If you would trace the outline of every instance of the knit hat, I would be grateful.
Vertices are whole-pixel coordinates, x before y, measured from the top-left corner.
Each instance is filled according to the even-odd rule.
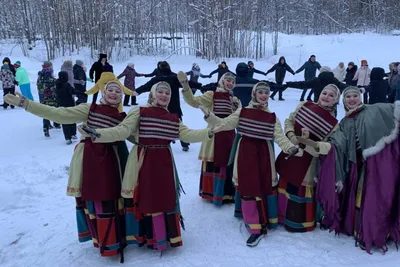
[[[363,59],[362,61],[361,59],[361,65],[366,64],[367,65],[368,64],[367,60]]]
[[[75,64],[81,66],[84,64],[83,61],[78,59],[78,60],[75,61]]]
[[[43,65],[41,66],[44,68],[48,68],[52,67],[52,62],[48,61],[44,61]]]
[[[322,66],[320,70],[320,73],[327,72],[331,72],[331,68],[327,66]]]
[[[251,61],[248,61],[247,65],[248,63],[248,65],[253,64],[253,65],[255,64]]]
[[[355,63],[351,61],[351,62],[348,63],[348,67],[349,66],[352,65],[350,66],[355,66]]]
[[[16,61],[14,64],[15,69],[16,68],[19,68],[21,66],[21,62],[20,61]]]
[[[73,65],[71,60],[67,60],[63,62],[62,66],[67,67],[72,67]]]

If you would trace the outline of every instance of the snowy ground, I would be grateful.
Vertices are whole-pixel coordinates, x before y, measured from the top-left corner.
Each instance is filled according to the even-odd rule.
[[[65,191],[68,175],[65,168],[69,164],[74,147],[65,145],[62,130],[51,130],[51,139],[43,137],[41,119],[18,108],[14,110],[0,110],[1,133],[0,178],[0,266],[119,266],[119,258],[100,258],[98,249],[93,248],[91,243],[77,243],[74,199],[66,196]],[[183,152],[177,142],[173,148],[181,181],[186,192],[181,201],[187,231],[182,232],[184,247],[177,249],[168,249],[160,259],[160,253],[130,245],[125,251],[125,265],[146,266],[377,266],[400,266],[400,255],[393,244],[384,256],[378,250],[371,255],[355,247],[353,238],[333,235],[318,229],[311,233],[299,234],[288,233],[282,228],[272,231],[254,249],[244,246],[248,235],[242,222],[233,217],[233,205],[218,208],[200,199],[198,193],[200,163],[197,159],[200,144],[191,144],[189,152]],[[339,61],[353,61],[357,63],[362,59],[368,59],[370,67],[379,66],[386,68],[389,63],[400,59],[391,57],[397,51],[400,37],[356,34],[335,36],[281,36],[280,55],[284,55],[293,69],[298,68],[313,53],[321,64],[336,67]],[[288,89],[284,94],[285,102],[270,101],[270,107],[282,121],[296,108],[301,91]],[[3,45],[0,49],[2,56],[11,56],[12,61],[20,60],[30,72],[34,97],[38,99],[34,81],[41,64],[39,60],[23,58],[16,49],[9,55],[11,48]],[[189,70],[193,62],[197,62],[206,74],[215,68],[216,64],[191,57],[174,57],[169,59],[174,71]],[[202,119],[201,111],[192,108],[182,101],[185,123],[193,129],[199,129],[206,126]],[[150,72],[160,58],[133,57],[137,72]],[[277,61],[277,56],[267,60],[255,62],[256,67],[264,71]],[[123,70],[126,62],[119,63],[111,62],[117,75]],[[233,71],[238,62],[247,60],[234,59],[226,61]],[[91,62],[88,56],[72,56],[72,59],[83,58],[88,66]],[[288,74],[288,80],[302,80],[303,74],[293,76]],[[139,104],[146,104],[147,94],[139,97]],[[65,57],[54,62],[57,71]],[[216,76],[211,79],[201,79],[203,83],[215,81]],[[343,116],[343,106],[339,105],[339,117]],[[139,77],[137,84],[142,84],[147,80]],[[256,74],[254,78],[264,78]]]

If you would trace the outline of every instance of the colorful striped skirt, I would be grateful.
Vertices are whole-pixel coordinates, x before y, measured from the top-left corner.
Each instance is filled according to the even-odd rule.
[[[78,233],[79,242],[93,241],[94,247],[100,248],[101,256],[107,257],[116,255],[120,253],[126,245],[125,238],[125,221],[123,205],[123,199],[119,199],[118,201],[82,201],[81,198],[76,198],[76,213]]]
[[[237,188],[236,187],[235,202],[235,217],[239,218],[243,218],[245,223],[246,228],[250,234],[266,234],[268,229],[272,229],[278,227],[277,208],[277,193],[276,188],[273,188],[271,195],[260,197],[249,197],[241,196]]]
[[[126,221],[126,239],[128,244],[134,244],[140,246],[147,245],[147,248],[161,251],[166,249],[169,243],[170,247],[179,247],[183,245],[182,241],[180,225],[181,218],[179,210],[177,207],[174,211],[163,213],[141,214],[143,219],[137,219],[134,213],[133,202],[131,199],[125,199],[126,215],[125,219]]]
[[[316,217],[316,206],[314,196],[314,188],[302,186],[297,187],[289,183],[284,179],[280,179],[278,189],[278,215],[279,223],[285,226],[286,230],[290,232],[304,232],[313,231],[316,226],[315,215]]]
[[[233,169],[233,165],[226,167],[219,167],[215,166],[213,162],[208,162],[202,161],[202,169],[200,179],[200,183],[199,194],[202,198],[210,201],[217,206],[228,203],[234,203],[234,199],[235,191],[234,186],[232,180]]]

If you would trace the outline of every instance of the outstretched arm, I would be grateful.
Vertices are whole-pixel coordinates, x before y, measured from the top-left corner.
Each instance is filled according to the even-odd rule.
[[[140,115],[140,108],[136,108],[131,110],[122,122],[117,126],[111,128],[99,129],[96,130],[101,136],[93,140],[93,142],[98,143],[110,143],[118,141],[123,141],[132,135],[136,135],[135,134],[138,128],[139,119]]]

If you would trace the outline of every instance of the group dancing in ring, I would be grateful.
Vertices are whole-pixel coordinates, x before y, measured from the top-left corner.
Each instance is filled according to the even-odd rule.
[[[180,71],[176,78],[181,85],[183,98],[190,106],[201,109],[208,127],[200,130],[192,130],[184,125],[177,114],[170,113],[167,108],[171,98],[171,86],[166,82],[158,82],[151,87],[147,105],[133,108],[127,115],[119,110],[124,88],[113,80],[104,85],[100,104],[82,104],[68,108],[47,106],[27,99],[19,93],[5,95],[4,100],[9,104],[18,106],[35,115],[61,124],[84,123],[78,129],[81,134],[81,141],[75,148],[70,165],[67,195],[75,198],[79,242],[92,241],[104,257],[119,255],[124,262],[123,251],[128,244],[134,244],[163,252],[168,247],[182,247],[181,227],[184,228],[179,199],[182,189],[170,144],[177,139],[189,143],[202,142],[199,158],[202,162],[199,195],[217,206],[234,202],[234,216],[243,219],[249,235],[246,245],[254,248],[267,233],[267,229],[283,225],[288,232],[306,232],[314,230],[318,223],[324,228],[354,237],[358,246],[370,253],[373,247],[386,252],[388,243],[400,240],[400,144],[399,137],[400,103],[362,105],[360,88],[348,86],[342,93],[346,115],[340,122],[334,117],[341,93],[333,83],[324,88],[317,103],[309,101],[301,102],[285,121],[283,131],[279,118],[268,107],[270,88],[268,83],[262,81],[253,86],[250,104],[244,108],[232,92],[235,86],[235,77],[228,72],[221,77],[215,92],[209,91],[199,96],[194,96],[185,73]],[[274,142],[283,150],[275,160]],[[126,140],[135,144],[129,153]]]

